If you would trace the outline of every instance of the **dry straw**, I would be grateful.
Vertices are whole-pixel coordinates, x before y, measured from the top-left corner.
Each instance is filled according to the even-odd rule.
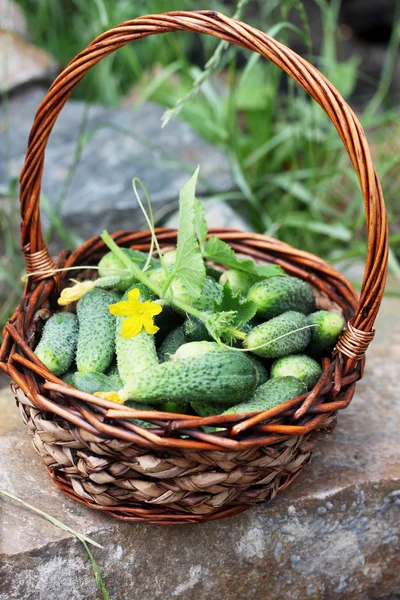
[[[61,286],[66,282],[66,272],[33,276],[28,279],[21,304],[5,327],[0,356],[0,366],[13,380],[12,386],[25,423],[55,485],[78,501],[122,519],[164,524],[195,523],[234,515],[257,503],[269,500],[288,485],[308,462],[320,437],[331,433],[335,425],[337,412],[348,406],[354,393],[355,383],[363,374],[364,354],[373,336],[373,326],[383,294],[387,269],[388,237],[385,205],[366,139],[358,119],[337,91],[316,68],[282,44],[250,26],[213,11],[179,12],[141,17],[124,23],[101,35],[76,57],[55,80],[37,111],[21,176],[21,238],[28,272],[96,263],[107,250],[100,237],[92,238],[71,254],[62,251],[55,265],[44,243],[40,222],[39,199],[46,144],[57,117],[72,92],[89,69],[106,56],[128,43],[147,36],[181,30],[208,34],[259,53],[277,65],[307,91],[322,107],[335,125],[357,174],[365,201],[368,247],[365,273],[359,301],[349,281],[320,258],[268,237],[225,229],[211,231],[241,253],[258,260],[279,264],[289,273],[305,279],[330,302],[338,305],[349,325],[332,358],[323,360],[324,372],[313,391],[262,413],[216,416],[205,418],[150,411],[137,412],[76,390],[58,379],[42,366],[32,351],[43,317],[54,311]],[[146,232],[116,232],[112,238],[120,245],[148,251],[151,241],[150,233]],[[176,243],[176,230],[158,229],[157,235],[162,247]],[[131,421],[132,416],[151,422],[153,429],[142,428]],[[205,433],[203,425],[224,426],[223,432]]]

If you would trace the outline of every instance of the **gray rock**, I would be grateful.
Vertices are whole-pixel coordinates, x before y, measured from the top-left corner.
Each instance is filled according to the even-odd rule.
[[[0,55],[2,59],[0,62],[0,81],[2,82],[1,93],[9,92],[21,86],[40,81],[49,81],[54,78],[58,70],[58,66],[55,60],[45,51],[32,45],[19,35],[10,31],[0,29]]]
[[[0,0],[0,28],[3,30],[12,32],[25,37],[27,33],[27,25],[25,16],[23,11],[17,3],[12,0]]]
[[[161,107],[147,103],[134,110],[114,109],[71,100],[64,108],[54,128],[47,148],[42,190],[53,208],[57,200],[63,194],[83,127],[86,121],[85,133],[79,163],[73,174],[61,212],[63,223],[84,239],[99,233],[105,228],[111,230],[140,228],[145,223],[132,189],[132,177],[139,177],[148,190],[156,217],[162,217],[173,211],[177,204],[180,188],[189,178],[196,166],[200,163],[200,174],[198,193],[202,195],[229,190],[233,185],[227,160],[221,152],[198,138],[187,124],[179,121],[172,122],[163,129],[159,125],[163,111]],[[36,88],[14,99],[9,108],[9,124],[11,155],[9,163],[11,173],[7,173],[3,146],[0,142],[0,188],[6,189],[9,176],[17,176],[22,166],[29,132],[35,112],[44,94],[41,89]]]
[[[203,203],[205,210],[205,216],[209,227],[221,228],[224,227],[239,229],[245,231],[252,231],[250,224],[236,211],[226,202],[215,200],[205,200]],[[177,228],[179,223],[179,211],[177,211],[168,218],[165,224],[168,227]]]
[[[398,401],[398,368],[400,352],[399,300],[388,297],[384,302],[376,324],[376,338],[369,350],[365,376],[358,384],[355,396],[349,408],[339,415],[339,424],[331,438],[321,442],[311,465],[288,489],[269,505],[260,505],[235,518],[194,526],[161,527],[122,523],[70,500],[53,488],[41,462],[33,450],[23,425],[8,410],[8,426],[0,439],[0,486],[48,512],[76,530],[92,536],[104,549],[92,548],[112,599],[124,600],[176,598],[210,600],[248,600],[296,600],[300,598],[315,600],[394,600],[400,595],[400,574],[398,566],[400,531],[400,408]],[[0,498],[0,600],[18,600],[31,597],[40,600],[80,600],[84,598],[99,598],[88,559],[82,546],[72,536],[9,500]],[[0,399],[0,413],[13,402],[8,391]]]

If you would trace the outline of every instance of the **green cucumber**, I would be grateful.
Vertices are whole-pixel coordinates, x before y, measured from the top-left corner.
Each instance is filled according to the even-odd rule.
[[[225,351],[216,342],[202,341],[196,342],[189,342],[182,345],[178,348],[174,355],[170,357],[173,360],[181,360],[201,356],[208,353]]]
[[[213,301],[220,302],[222,298],[222,292],[223,288],[220,284],[210,277],[206,276],[205,282],[203,287],[199,298],[193,303],[192,303],[194,307],[202,311],[213,310]]]
[[[49,318],[45,324],[40,341],[35,350],[35,354],[39,359],[50,371],[56,375],[62,375],[68,371],[74,359],[78,338],[78,320],[75,314],[67,312],[60,312]]]
[[[299,396],[307,391],[305,384],[299,380],[290,376],[286,376],[272,379],[257,388],[249,401],[238,404],[226,410],[223,414],[236,414],[248,412],[259,412],[267,410]]]
[[[211,416],[220,415],[224,407],[217,403],[200,401],[201,400],[191,402],[192,409],[200,416],[203,417],[207,417]]]
[[[299,278],[287,276],[283,277],[279,276],[275,276],[262,281],[258,282],[252,286],[248,293],[248,299],[254,302],[257,307],[257,315],[269,320],[287,311],[296,311],[307,315],[312,312],[315,307],[315,298],[311,287],[305,282]]]
[[[120,282],[116,285],[116,289],[123,292],[132,286],[137,281],[136,276],[132,274],[125,264],[112,252],[108,252],[100,261],[98,265],[100,278],[107,277],[112,277],[116,276],[120,278]],[[140,268],[143,268],[147,260],[147,255],[139,251],[133,250],[129,248],[120,248],[127,258],[134,263]],[[159,266],[159,261],[151,257],[150,264],[153,269]]]
[[[118,371],[125,388],[130,385],[135,378],[137,374],[144,370],[152,367],[158,365],[158,359],[155,344],[154,335],[148,334],[144,328],[135,336],[127,338],[122,335],[122,324],[128,317],[117,317],[117,325],[116,330],[115,343]],[[143,302],[151,300],[155,297],[149,289],[142,284],[135,284],[134,287],[140,291],[139,300]],[[128,296],[128,291],[122,300],[125,301]]]
[[[213,340],[207,329],[203,321],[195,317],[191,316],[185,320],[184,325],[184,331],[188,341],[202,341],[204,340],[209,341]]]
[[[117,362],[115,361],[114,361],[109,368],[106,373],[107,377],[112,381],[114,386],[113,390],[118,390],[122,388],[123,387],[123,383],[119,374]]]
[[[234,269],[229,269],[222,274],[219,280],[219,284],[223,284],[228,281],[232,290],[241,294],[246,295],[250,289],[259,279],[259,278],[250,274]]]
[[[254,357],[250,355],[247,356],[252,360],[254,365],[258,372],[259,380],[258,386],[259,385],[261,385],[265,383],[269,379],[268,372],[267,368],[258,360]]]
[[[321,351],[334,346],[343,330],[344,326],[344,321],[342,317],[336,313],[322,310],[310,314],[307,318],[308,324],[317,326],[311,328],[311,339],[309,349],[313,353]]]
[[[62,381],[63,381],[69,385],[73,386],[73,380],[75,373],[75,371],[74,370],[70,370],[61,376]]]
[[[182,404],[174,402],[170,401],[172,402],[165,402],[159,405],[158,409],[161,411],[179,414],[187,414],[187,413],[189,409],[189,404]]]
[[[147,411],[155,411],[154,407],[141,403],[136,402],[131,400],[127,400],[125,405],[136,410]],[[158,426],[149,422],[138,419],[128,419],[134,424],[144,428],[154,428]]]
[[[153,403],[159,403],[167,401],[182,403],[201,400],[232,404],[241,400],[252,393],[258,384],[258,372],[253,363],[244,353],[229,351],[210,353],[198,357],[166,362],[138,374],[124,390],[128,397],[135,400]]]
[[[176,253],[177,255],[176,249],[165,252],[163,255],[164,262],[166,266],[174,265],[176,261]]]
[[[116,391],[121,388],[116,387],[113,379],[102,373],[94,372],[76,372],[73,377],[71,385],[72,385],[79,390],[90,394],[94,394],[97,392],[103,392]]]
[[[255,327],[246,337],[243,343],[244,346],[256,355],[267,358],[277,358],[303,352],[309,343],[311,336],[310,328],[308,325],[307,318],[301,313],[293,311],[288,311],[262,324]]]
[[[166,361],[169,361],[171,356],[174,355],[178,348],[184,344],[188,341],[186,335],[185,335],[183,326],[179,326],[167,335],[167,336],[161,345],[158,351],[159,361],[162,363]]]
[[[99,372],[103,373],[109,366],[113,358],[115,346],[115,334],[116,320],[109,310],[109,305],[116,302],[115,295],[111,292],[99,288],[95,288],[84,295],[79,301],[77,307],[77,314],[79,322],[79,330],[76,359],[77,367],[78,371],[85,372]]]
[[[309,390],[313,388],[322,374],[322,368],[318,363],[307,355],[303,354],[285,356],[277,360],[271,365],[271,378],[278,378],[288,376],[292,376],[303,382]]]
[[[177,276],[171,282],[166,295],[168,299],[168,294],[172,294],[173,297],[178,300],[187,304],[192,304],[192,299],[181,279]],[[153,270],[148,273],[149,280],[154,284],[152,285],[157,285],[162,291],[167,282],[169,274],[162,268],[158,268]],[[171,264],[168,268],[169,273],[173,271],[173,267]]]

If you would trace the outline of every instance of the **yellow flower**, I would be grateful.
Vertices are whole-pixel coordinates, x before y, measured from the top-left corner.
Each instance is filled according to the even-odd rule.
[[[114,316],[129,317],[122,322],[122,336],[126,338],[134,337],[141,331],[143,327],[148,334],[155,334],[159,329],[153,322],[154,317],[162,311],[162,307],[158,303],[147,301],[142,303],[139,299],[140,295],[140,290],[136,288],[128,292],[128,300],[119,302],[109,306],[109,310]]]
[[[73,286],[62,290],[61,294],[58,300],[58,305],[65,306],[75,301],[80,299],[83,295],[89,291],[94,288],[94,281],[84,281],[76,283],[77,284]]]
[[[125,398],[122,392],[123,391],[118,392],[114,391],[110,392],[96,392],[95,391],[94,396],[111,401],[116,403],[123,404],[127,398]]]

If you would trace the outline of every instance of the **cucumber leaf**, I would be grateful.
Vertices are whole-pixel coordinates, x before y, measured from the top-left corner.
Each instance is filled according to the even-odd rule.
[[[181,188],[179,197],[180,213],[176,255],[176,259],[173,272],[173,276],[179,277],[191,297],[195,300],[200,296],[205,281],[206,271],[198,241],[196,235],[196,206],[195,189],[199,171],[199,166],[188,182]]]
[[[233,291],[228,281],[224,283],[221,298],[218,302],[213,299],[214,311],[217,312],[227,312],[231,313],[234,312],[235,314],[232,320],[232,325],[236,328],[249,321],[255,316],[257,309],[256,305],[250,300],[242,298],[240,294]]]
[[[196,213],[195,218],[195,228],[198,241],[202,252],[205,250],[206,238],[208,232],[208,228],[207,223],[205,217],[205,210],[203,204],[195,197],[195,209]]]
[[[226,266],[230,268],[235,269],[260,278],[267,278],[275,276],[281,276],[285,275],[283,269],[278,265],[256,265],[251,259],[238,259],[234,251],[230,245],[216,237],[212,236],[208,242],[204,254],[205,258]]]

